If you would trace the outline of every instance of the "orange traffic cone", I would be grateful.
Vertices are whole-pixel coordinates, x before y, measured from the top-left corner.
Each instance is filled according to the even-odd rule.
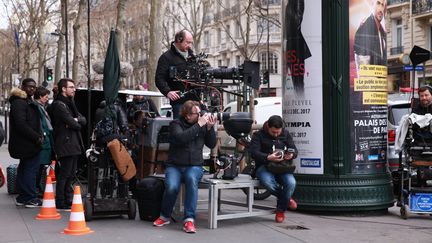
[[[56,183],[55,171],[56,161],[54,160],[52,160],[52,162],[50,166],[49,165],[49,170],[48,177],[52,177],[51,178],[52,183]]]
[[[76,235],[81,235],[90,233],[95,232],[90,229],[91,228],[86,227],[84,212],[83,208],[81,195],[81,191],[79,186],[75,186],[74,190],[74,194],[71,211],[69,223],[67,228],[64,229],[63,233],[67,234]]]
[[[52,182],[50,177],[47,177],[46,181],[46,185],[44,193],[42,206],[40,212],[35,219],[39,220],[43,220],[60,219],[61,217],[59,213],[57,212],[55,203],[55,199],[54,195]]]

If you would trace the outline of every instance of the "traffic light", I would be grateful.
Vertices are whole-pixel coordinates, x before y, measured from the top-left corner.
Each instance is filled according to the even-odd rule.
[[[262,84],[268,84],[269,82],[269,73],[270,72],[266,71],[263,73]]]
[[[49,68],[46,68],[46,81],[52,81],[53,79],[53,69]]]

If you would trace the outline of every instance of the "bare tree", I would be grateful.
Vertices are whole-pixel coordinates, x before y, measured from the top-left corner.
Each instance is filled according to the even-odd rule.
[[[172,40],[172,36],[170,36],[170,31],[176,26],[172,21],[170,24],[170,20],[174,21],[184,29],[188,30],[192,33],[194,42],[194,46],[195,50],[199,50],[201,38],[204,30],[209,26],[209,22],[205,21],[206,16],[210,9],[213,1],[207,0],[177,0],[171,1],[171,5],[166,8],[166,15],[165,21],[163,26],[164,30],[165,44],[168,48]]]
[[[72,79],[75,80],[79,80],[78,78],[79,64],[83,63],[81,42],[82,43],[83,42],[82,37],[81,25],[82,17],[83,12],[85,11],[87,0],[79,0],[78,9],[77,15],[73,26],[73,40],[74,46],[73,54],[72,73]]]
[[[68,0],[61,0],[60,3],[60,7],[61,25],[59,34],[59,38],[57,42],[57,53],[55,63],[55,67],[54,76],[55,74],[54,80],[59,80],[61,76],[61,70],[62,54],[65,48],[64,49],[65,44],[65,40],[64,33],[66,32],[66,28],[65,17],[66,7],[65,2]]]
[[[45,32],[45,27],[47,20],[52,14],[50,10],[53,6],[55,0],[28,0],[24,1],[14,0],[5,0],[1,2],[4,4],[6,10],[6,14],[12,30],[16,30],[21,45],[18,47],[19,58],[23,63],[23,65],[19,65],[19,70],[23,77],[28,77],[33,71],[37,71],[38,80],[43,80],[43,73],[46,60],[46,50],[47,50],[45,41],[46,37]]]
[[[129,0],[118,0],[117,11],[117,24],[116,28],[117,36],[116,35],[117,41],[117,45],[120,58],[121,60],[122,58],[124,49],[123,45],[124,37],[124,30],[126,23],[126,17],[125,19],[126,11],[126,5],[128,1]]]
[[[261,15],[259,11],[261,5],[257,6],[256,4],[257,0],[249,0],[236,2],[236,4],[230,8],[225,7],[221,0],[217,0],[218,6],[222,9],[222,13],[227,13],[230,17],[235,26],[235,28],[239,28],[238,33],[233,34],[228,26],[226,21],[221,15],[221,13],[217,14],[214,20],[217,25],[222,27],[226,35],[234,45],[240,53],[246,60],[250,60],[254,56],[258,49],[264,33],[264,32],[261,28],[261,32],[257,33],[257,43],[251,46],[251,26],[259,20]],[[239,34],[239,36],[235,35]]]
[[[160,0],[151,0],[151,8],[149,21],[150,25],[149,31],[150,35],[149,49],[148,56],[147,80],[150,90],[157,90],[155,83],[155,78],[154,80],[156,70],[157,60],[161,53],[161,49],[162,45],[160,41],[162,38],[162,19],[158,16],[162,16],[162,10],[163,2]]]

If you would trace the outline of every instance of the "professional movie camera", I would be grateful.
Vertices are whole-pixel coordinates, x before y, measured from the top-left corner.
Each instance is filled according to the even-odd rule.
[[[170,67],[170,77],[173,78],[187,79],[193,82],[204,83],[208,84],[211,80],[215,79],[226,80],[238,80],[243,82],[247,85],[255,89],[258,89],[260,85],[260,63],[252,61],[246,61],[241,65],[237,67],[221,67],[215,68],[211,67],[209,63],[206,59],[208,54],[200,53],[200,54],[189,57],[187,61],[188,63],[185,73],[178,73],[175,67]]]

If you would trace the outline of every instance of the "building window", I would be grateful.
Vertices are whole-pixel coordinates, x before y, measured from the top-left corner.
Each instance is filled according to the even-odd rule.
[[[267,18],[260,18],[257,23],[257,31],[258,35],[265,33],[267,33],[267,28],[268,26],[269,33],[276,33],[280,32],[280,28],[272,22],[272,20],[279,19],[279,17],[275,15],[274,16],[270,16],[268,22]]]
[[[237,22],[235,25],[235,38],[240,38],[241,36],[241,28],[240,23]]]
[[[268,68],[270,73],[273,74],[277,74],[278,72],[278,58],[276,53],[272,52],[271,51],[269,56],[270,58],[270,64]],[[260,54],[260,62],[261,70],[263,71],[267,70],[267,52],[263,52],[261,53]]]
[[[392,41],[390,51],[390,55],[397,55],[403,53],[403,44],[402,42],[403,36],[402,19],[396,19],[392,20],[392,30],[393,34],[392,37]]]
[[[241,61],[241,58],[238,54],[236,57],[236,64],[234,65],[239,66]]]
[[[226,66],[229,67],[230,65],[230,61],[231,63],[230,58],[227,58],[226,61]]]
[[[208,31],[205,31],[204,34],[204,47],[208,47],[211,46],[210,41],[210,36]]]
[[[217,30],[217,43],[219,43],[219,45],[222,41],[221,30],[219,27]]]
[[[429,26],[429,50],[431,50],[432,48],[432,26]]]
[[[231,29],[230,25],[227,25],[226,28],[226,36],[225,34],[226,38],[226,41],[229,41],[231,34]]]

